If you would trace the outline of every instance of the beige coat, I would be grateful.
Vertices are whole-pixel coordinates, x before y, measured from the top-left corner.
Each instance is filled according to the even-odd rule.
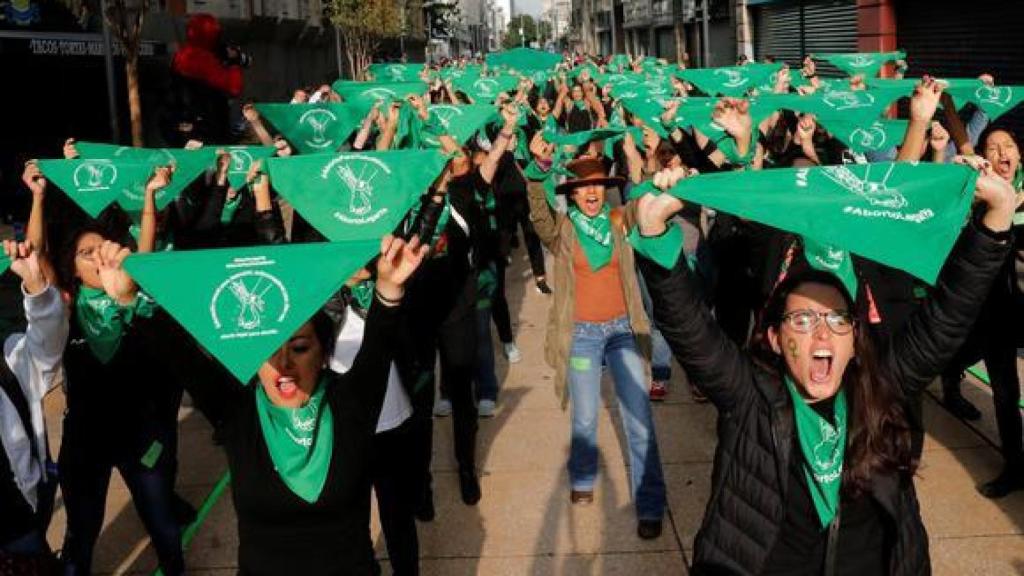
[[[567,215],[554,210],[548,205],[542,183],[530,181],[528,190],[531,221],[540,239],[554,256],[554,273],[549,275],[554,281],[554,302],[550,309],[546,332],[545,354],[547,363],[556,370],[555,391],[564,409],[568,404],[567,372],[574,329],[574,285],[573,252],[576,241],[575,229]],[[643,307],[633,251],[624,237],[630,223],[635,221],[635,210],[630,207],[613,210],[612,223],[614,244],[620,258],[620,271],[629,321],[638,346],[645,360],[645,376],[650,380],[651,335],[649,322]]]

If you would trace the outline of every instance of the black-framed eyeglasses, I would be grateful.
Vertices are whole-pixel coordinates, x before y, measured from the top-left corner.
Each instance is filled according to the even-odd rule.
[[[823,319],[831,331],[838,335],[844,335],[849,333],[853,330],[855,322],[853,317],[848,311],[840,310],[833,310],[822,312],[811,310],[794,310],[784,314],[781,319],[795,331],[801,333],[811,333],[818,327]]]

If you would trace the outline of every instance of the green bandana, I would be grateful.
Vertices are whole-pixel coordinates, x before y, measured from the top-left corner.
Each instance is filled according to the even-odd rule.
[[[364,311],[368,311],[372,303],[375,289],[375,280],[364,280],[349,289],[356,307]]]
[[[614,54],[609,61],[608,67],[620,73],[629,68],[630,64],[631,64],[629,56],[624,54]]]
[[[142,254],[133,254],[125,262],[125,268],[132,277],[241,382],[247,382],[269,356],[291,337],[302,324],[361,267],[379,252],[380,240],[358,242],[294,244]]]
[[[828,527],[838,511],[847,431],[847,404],[844,390],[840,389],[834,400],[834,424],[821,416],[805,402],[788,376],[784,379],[793,401],[797,433],[804,460],[804,469],[809,490],[822,527]]]
[[[262,385],[256,384],[256,407],[263,437],[275,469],[279,476],[292,492],[308,503],[316,503],[326,482],[331,462],[334,435],[333,416],[329,405],[324,402],[326,383],[322,377],[315,392],[304,406],[297,408],[287,408],[274,405],[268,397]]]
[[[433,147],[439,147],[438,135],[448,134],[462,146],[479,132],[482,128],[495,119],[497,112],[494,107],[486,104],[462,105],[438,104],[429,106],[429,114],[427,122],[423,125],[420,140],[422,145]]]
[[[403,101],[410,95],[423,95],[428,89],[427,84],[421,81],[407,82],[365,82],[338,80],[332,86],[333,90],[339,94],[347,104],[355,106],[360,117],[364,116],[371,109],[374,104],[381,103],[381,112],[385,111],[384,105],[397,101]]]
[[[847,89],[827,91],[820,91],[804,96],[797,94],[774,94],[762,95],[755,102],[761,112],[770,112],[779,109],[788,109],[797,112],[815,114],[826,127],[830,120],[850,124],[868,124],[879,119],[882,113],[895,101],[912,93],[898,85],[886,85],[864,90],[852,91]]]
[[[827,244],[819,243],[807,237],[803,237],[804,253],[807,262],[815,269],[832,273],[841,280],[852,298],[856,298],[859,284],[854,269],[852,259],[849,252]]]
[[[850,148],[853,152],[860,153],[881,151],[893,148],[901,144],[905,135],[908,124],[907,120],[878,120],[868,123],[855,123],[845,122],[838,117],[826,117],[822,119],[823,125],[839,140]]]
[[[364,240],[375,239],[392,232],[409,210],[441,172],[448,159],[436,150],[402,150],[398,151],[301,156],[286,158],[271,158],[266,164],[275,189],[317,230],[332,241]]]
[[[470,97],[475,104],[492,104],[500,94],[516,90],[519,82],[517,77],[510,75],[501,75],[493,77],[476,77],[464,76],[453,81],[454,88]]]
[[[303,154],[333,152],[339,148],[359,126],[361,116],[352,105],[336,103],[318,103],[316,104],[255,104],[256,108],[261,115],[281,133],[296,150]]]
[[[237,210],[241,203],[241,193],[236,192],[233,198],[226,198],[221,212],[220,223],[226,225],[231,223]]]
[[[683,250],[684,244],[684,234],[680,225],[676,222],[670,222],[662,235],[654,237],[647,237],[640,234],[638,227],[634,227],[627,236],[627,240],[637,253],[642,255],[668,270],[674,269]]]
[[[762,85],[781,69],[782,64],[765,64],[754,63],[743,66],[678,70],[674,72],[678,77],[695,85],[706,94],[710,96],[720,95],[738,97],[745,95],[749,90],[754,89]]]
[[[276,148],[272,146],[230,146],[222,149],[230,154],[231,158],[227,176],[230,186],[238,191],[245,186],[249,169],[255,161],[262,161],[275,156]]]
[[[895,52],[873,53],[854,53],[838,54],[834,53],[818,54],[811,56],[817,60],[825,60],[851,76],[862,75],[867,79],[876,77],[882,67],[886,62],[906,59],[906,53],[902,51]]]
[[[580,148],[593,141],[602,140],[624,135],[625,127],[608,127],[576,132],[565,134],[556,134],[551,136],[549,141],[559,146],[569,146]]]
[[[111,203],[115,201],[127,212],[137,217],[143,208],[145,186],[157,166],[166,165],[162,163],[115,159],[78,159],[74,160],[42,160],[38,162],[41,171],[92,217],[96,217]],[[207,168],[207,160],[200,156],[183,156],[175,160],[176,166],[170,185],[155,192],[155,202],[158,210],[162,210],[171,202]]]
[[[114,356],[119,348],[123,335],[136,316],[151,317],[155,309],[154,302],[140,292],[130,305],[120,305],[102,289],[81,286],[75,301],[76,318],[88,345],[94,356],[103,364],[108,363]]]
[[[990,86],[980,81],[981,80],[962,80],[951,82],[947,90],[953,97],[959,109],[966,102],[971,102],[980,108],[989,118],[992,123],[1001,116],[1015,108],[1024,101],[1024,86]]]
[[[964,224],[972,199],[977,173],[965,166],[946,164],[879,163],[870,164],[707,174],[682,180],[669,192],[677,197],[811,238],[908,272],[929,283],[934,282]]]
[[[380,63],[370,65],[368,71],[377,81],[397,83],[406,82],[416,82],[420,80],[420,75],[424,68],[424,64],[406,64],[394,63],[390,64]]]
[[[527,48],[514,48],[514,49],[491,53],[487,54],[486,59],[487,65],[491,67],[503,66],[512,69],[523,72],[552,69],[563,60],[560,55],[544,51]]]
[[[603,206],[600,213],[592,218],[587,216],[570,201],[568,215],[576,231],[578,240],[592,271],[597,272],[611,261],[614,250],[611,231],[610,210],[607,205]]]

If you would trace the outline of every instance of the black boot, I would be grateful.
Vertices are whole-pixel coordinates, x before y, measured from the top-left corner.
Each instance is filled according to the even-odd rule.
[[[998,477],[978,487],[978,491],[987,498],[992,499],[997,499],[1002,498],[1015,491],[1024,490],[1024,466],[1019,466],[1015,467],[1007,466]]]
[[[432,490],[430,486],[427,486],[423,491],[420,500],[417,505],[414,513],[416,518],[422,522],[430,522],[434,520],[436,512],[434,507]]]
[[[471,469],[467,470],[461,469],[459,473],[460,490],[462,499],[464,503],[471,506],[477,504],[481,498],[481,489],[475,471]]]

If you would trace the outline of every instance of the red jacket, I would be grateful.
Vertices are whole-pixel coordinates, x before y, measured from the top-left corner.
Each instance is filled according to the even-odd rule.
[[[186,41],[174,56],[172,63],[172,70],[183,77],[201,82],[232,97],[240,96],[244,87],[242,67],[235,65],[224,65],[215,52],[221,33],[220,24],[214,16],[207,14],[197,14],[188,19]]]

